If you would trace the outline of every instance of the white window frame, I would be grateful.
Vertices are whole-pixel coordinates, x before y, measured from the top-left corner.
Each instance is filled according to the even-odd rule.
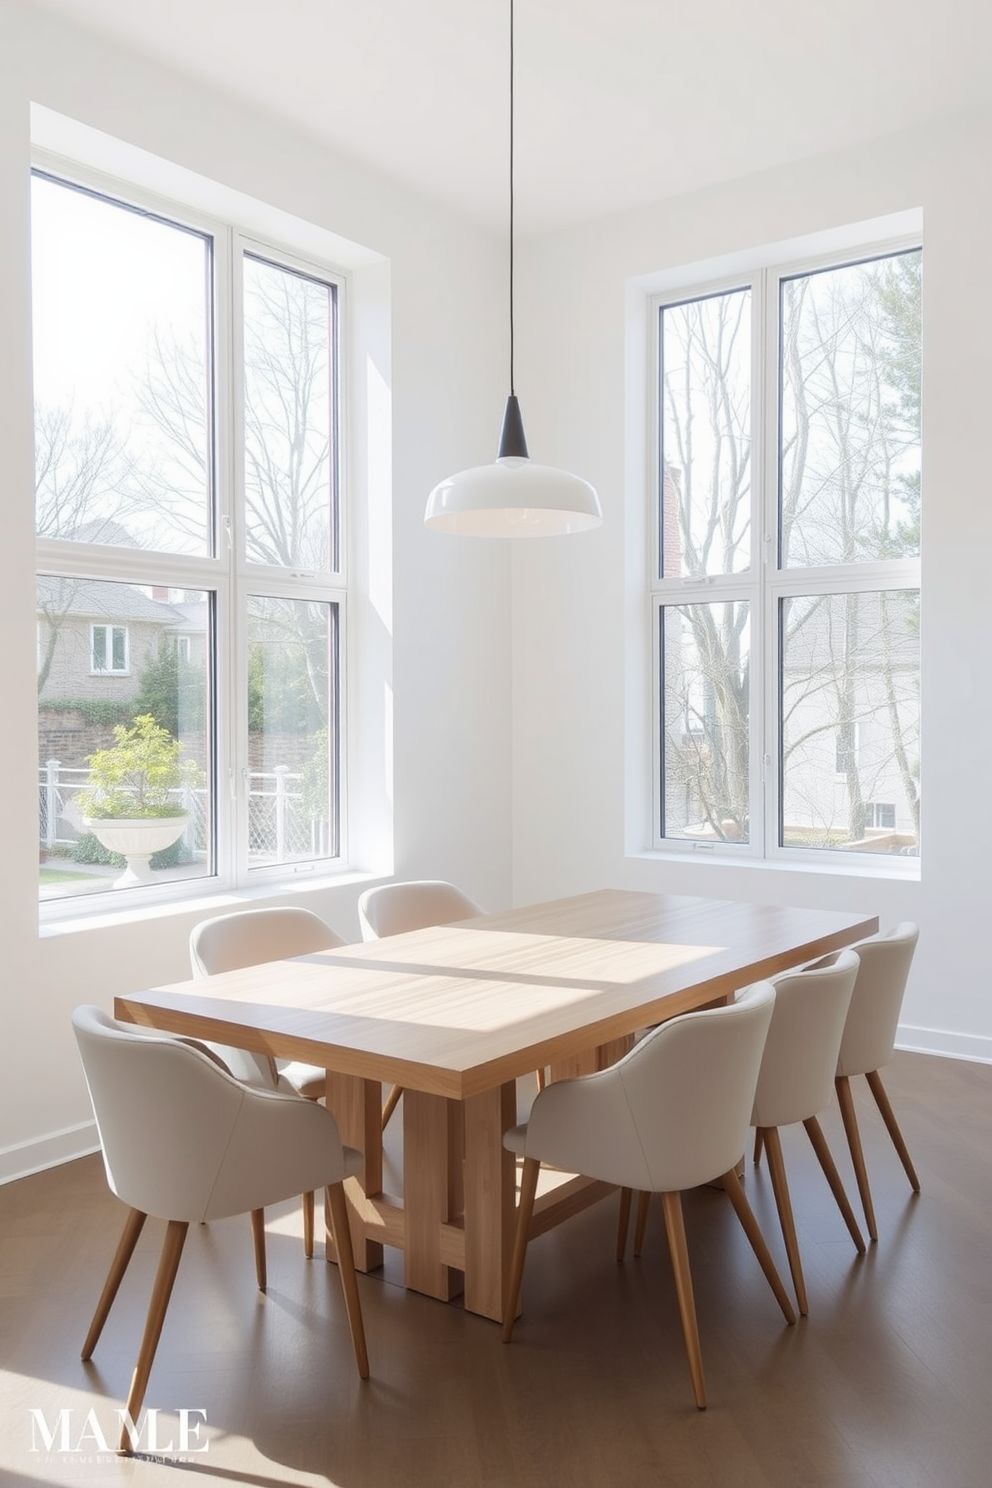
[[[127,910],[137,903],[180,901],[214,892],[298,884],[301,876],[337,875],[349,870],[347,745],[349,552],[348,353],[349,271],[310,251],[297,252],[291,244],[251,232],[231,218],[221,219],[87,166],[36,149],[31,169],[213,238],[211,356],[214,402],[214,509],[208,520],[208,551],[201,556],[122,548],[40,537],[36,543],[36,573],[203,591],[213,608],[212,656],[207,659],[213,700],[213,870],[196,878],[39,903],[42,921]],[[242,374],[241,265],[245,253],[334,286],[336,343],[333,348],[335,539],[328,569],[306,572],[248,562],[246,552],[243,492]],[[237,722],[247,718],[247,597],[250,593],[317,601],[337,606],[335,673],[337,780],[337,851],[330,856],[254,867],[248,861],[248,730]]]
[[[93,622],[90,626],[90,676],[130,676],[130,643],[129,628],[125,625],[101,622]],[[113,631],[123,631],[124,639],[124,665],[118,668],[113,666]],[[104,654],[112,663],[103,667],[97,667],[95,663],[96,631],[104,631]]]
[[[649,506],[648,571],[651,647],[652,731],[651,848],[655,853],[684,857],[721,857],[730,861],[814,867],[918,877],[920,858],[782,846],[779,841],[779,805],[782,784],[778,742],[779,612],[782,600],[802,595],[920,589],[920,558],[824,567],[778,568],[778,310],[780,281],[826,269],[922,249],[922,232],[852,241],[824,252],[779,259],[770,254],[766,264],[708,278],[671,280],[672,287],[648,296],[649,409],[648,428],[653,489]],[[751,411],[750,568],[741,574],[707,577],[661,578],[659,556],[662,510],[660,346],[661,309],[747,288],[752,294],[751,349],[752,387]],[[747,602],[750,628],[749,727],[750,840],[746,843],[699,841],[660,835],[663,817],[663,720],[661,622],[663,609],[692,603]]]

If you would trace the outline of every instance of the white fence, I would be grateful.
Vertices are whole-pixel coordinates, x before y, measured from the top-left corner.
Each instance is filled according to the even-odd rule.
[[[248,779],[249,858],[256,861],[279,862],[326,855],[330,852],[328,822],[314,818],[304,805],[301,775],[279,765],[273,771],[250,771]],[[54,758],[39,767],[39,829],[41,846],[49,850],[71,847],[86,831],[75,803],[78,793],[89,784],[89,769],[64,767]],[[183,788],[174,792],[177,802],[191,818],[183,837],[191,854],[205,857],[209,848],[209,792],[205,789],[190,790]]]

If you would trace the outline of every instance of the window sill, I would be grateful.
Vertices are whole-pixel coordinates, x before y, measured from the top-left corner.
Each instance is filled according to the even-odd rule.
[[[921,861],[920,857],[897,859],[881,855],[871,861],[862,856],[856,867],[848,861],[842,863],[820,860],[813,862],[790,858],[762,859],[728,853],[685,851],[675,848],[668,850],[655,849],[626,855],[628,861],[677,864],[681,867],[688,865],[729,869],[759,874],[782,873],[845,879],[849,881],[888,881],[918,883],[921,879]]]
[[[39,938],[44,939],[138,923],[193,915],[203,917],[215,915],[264,902],[276,903],[283,899],[295,901],[316,892],[365,884],[383,879],[382,873],[352,870],[306,878],[305,882],[282,882],[236,889],[205,890],[194,895],[138,905],[128,904],[102,910],[61,914],[58,918],[42,919],[39,925]]]

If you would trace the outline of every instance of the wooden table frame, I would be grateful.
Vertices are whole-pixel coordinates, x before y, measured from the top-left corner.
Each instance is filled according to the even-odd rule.
[[[692,1009],[722,1002],[743,986],[857,941],[878,930],[875,917],[627,891],[606,890],[499,914],[119,997],[114,1006],[118,1018],[327,1068],[329,1104],[345,1141],[365,1153],[364,1173],[347,1183],[357,1266],[367,1271],[381,1264],[383,1244],[402,1249],[406,1285],[445,1301],[463,1290],[465,1309],[500,1321],[514,1226],[515,1164],[501,1137],[517,1120],[516,1079],[548,1066],[554,1079],[604,1066],[625,1049],[636,1030]],[[404,1194],[401,1202],[382,1193],[382,1083],[403,1085]],[[541,1233],[610,1191],[608,1186],[574,1178],[537,1202],[532,1234]]]

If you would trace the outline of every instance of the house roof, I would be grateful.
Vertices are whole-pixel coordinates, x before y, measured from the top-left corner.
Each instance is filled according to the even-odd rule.
[[[209,603],[205,600],[182,602],[173,606],[179,617],[178,623],[184,632],[199,634],[205,633],[208,628],[209,612]]]
[[[166,602],[152,599],[137,587],[115,581],[80,579],[40,575],[37,581],[37,606],[40,613],[52,610],[69,615],[96,620],[138,621],[172,627],[188,625],[181,609]]]
[[[132,548],[139,546],[132,535],[122,524],[111,518],[100,518],[91,520],[72,530],[70,535],[73,541],[95,543]]]

